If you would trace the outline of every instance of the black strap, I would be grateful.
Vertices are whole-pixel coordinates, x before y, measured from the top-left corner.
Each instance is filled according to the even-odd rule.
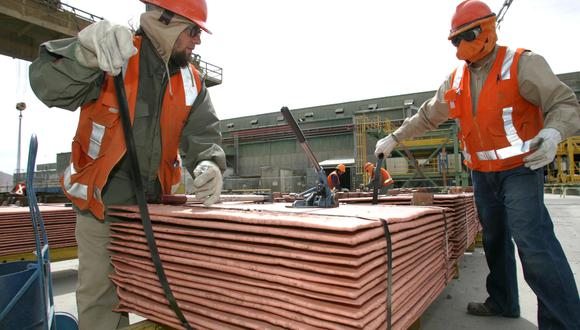
[[[158,20],[164,24],[168,26],[171,20],[174,16],[175,15],[173,12],[166,10],[164,10],[162,14]]]
[[[448,235],[448,231],[447,218],[445,210],[444,209],[442,210],[444,221],[444,234],[445,258],[445,284],[447,287],[448,281],[448,276],[449,260],[449,256]]]
[[[177,303],[167,280],[156,245],[146,201],[137,157],[134,139],[132,132],[131,124],[125,89],[122,75],[119,74],[114,77],[114,83],[119,106],[128,157],[132,168],[131,175],[131,179],[139,207],[142,223],[146,237],[152,260],[155,266],[158,278],[171,308],[187,330],[192,329],[182,312]]]
[[[387,246],[387,307],[387,329],[391,330],[392,324],[392,263],[392,245],[391,234],[389,230],[387,221],[381,218],[381,222],[383,226],[384,234],[386,240]]]

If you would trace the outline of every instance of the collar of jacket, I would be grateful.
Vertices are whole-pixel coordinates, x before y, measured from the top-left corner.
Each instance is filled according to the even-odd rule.
[[[164,63],[168,64],[174,46],[180,34],[188,27],[194,23],[181,16],[176,14],[167,25],[159,20],[163,12],[163,9],[156,7],[154,9],[144,12],[140,17],[140,25],[146,35],[150,40],[156,51],[163,61]]]
[[[164,74],[168,68],[169,72],[169,75],[172,76],[181,70],[179,67],[170,61],[166,69],[165,64],[159,56],[152,41],[146,34],[142,34],[141,53],[143,55],[148,59],[148,62],[154,65],[154,71],[162,71]]]

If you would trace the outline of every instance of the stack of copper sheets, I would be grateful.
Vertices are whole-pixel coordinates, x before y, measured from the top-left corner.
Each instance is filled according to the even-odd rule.
[[[4,256],[25,253],[32,253],[35,249],[35,236],[28,207],[0,207],[0,256]],[[44,221],[49,243],[50,249],[76,246],[75,233],[75,224],[76,220],[75,213],[71,207],[41,205],[39,208]]]
[[[443,208],[436,207],[343,205],[334,209],[290,209],[278,203],[258,205],[224,205],[214,208],[150,205],[150,212],[159,253],[171,288],[187,320],[196,328],[224,329],[257,328],[280,329],[387,329],[389,310],[392,329],[405,329],[415,321],[444,288],[450,276]],[[137,208],[133,207],[117,207],[115,214],[124,221],[112,224],[113,240],[110,248],[114,253],[112,258],[115,271],[111,278],[117,284],[120,301],[118,310],[134,313],[168,326],[182,328],[178,319],[169,307],[152,263]],[[392,255],[392,270],[388,269],[388,255]],[[393,244],[387,249],[387,235]],[[389,279],[393,283],[388,291]]]
[[[472,245],[475,241],[477,234],[481,229],[475,206],[473,193],[461,193],[457,194],[435,194],[433,200],[433,205],[446,208],[449,247],[451,261],[453,262],[462,256],[468,246]],[[403,194],[394,196],[380,196],[378,200],[379,204],[398,205],[410,205],[412,202],[413,194]],[[359,198],[351,198],[341,199],[341,202],[348,203],[357,203],[370,204],[372,198],[368,197],[361,197]]]

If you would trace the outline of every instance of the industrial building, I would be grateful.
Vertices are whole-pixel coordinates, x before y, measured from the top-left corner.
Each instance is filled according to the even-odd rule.
[[[291,109],[321,165],[329,174],[339,162],[345,164],[348,170],[340,179],[349,190],[357,190],[369,180],[362,168],[367,161],[375,162],[373,152],[377,140],[392,132],[407,118],[416,113],[420,105],[434,95],[435,91],[422,92],[295,109]],[[222,133],[222,147],[226,153],[228,169],[224,181],[224,191],[234,193],[302,192],[315,184],[316,174],[307,157],[279,111],[263,114],[227,119],[220,121]],[[457,126],[454,121],[449,120],[433,131],[420,138],[403,142],[411,154],[411,158],[401,146],[386,162],[386,167],[394,179],[396,187],[410,187],[425,186],[442,188],[448,186],[470,186],[470,178],[467,168],[463,165],[457,137]],[[573,194],[579,194],[580,174],[580,132],[561,143],[554,163],[546,168],[546,191],[557,192],[567,188]],[[47,164],[39,165],[38,186],[41,190],[52,191],[58,188],[57,174],[61,174],[69,163],[70,152],[57,153],[57,166]],[[571,88],[580,98],[580,72],[558,74],[559,79]],[[192,178],[185,169],[183,173],[184,192],[192,192]],[[221,81],[221,68],[202,61],[215,74],[214,83],[218,85]],[[21,176],[14,176],[14,182],[23,181]],[[421,171],[416,170],[415,160]]]
[[[291,109],[321,165],[328,172],[341,162],[347,166],[347,172],[341,179],[350,190],[357,189],[368,180],[363,171],[364,164],[368,161],[374,162],[374,150],[376,141],[396,129],[405,119],[415,114],[422,103],[433,96],[435,91],[422,92],[295,109]],[[224,190],[233,192],[262,191],[295,192],[304,190],[315,182],[315,173],[312,166],[279,111],[264,114],[234,118],[221,121],[223,140],[222,144],[227,156],[228,166],[231,170],[226,176]],[[400,147],[386,162],[386,167],[393,177],[397,187],[429,186],[433,187],[456,186],[466,186],[470,184],[467,169],[461,162],[455,122],[450,120],[441,125],[438,129],[420,138],[402,142],[414,156],[410,157]],[[556,161],[547,170],[547,183],[580,184],[580,149],[577,137],[572,137],[561,143]],[[558,74],[559,79],[580,96],[580,72]],[[413,158],[418,162],[421,172],[416,171]]]

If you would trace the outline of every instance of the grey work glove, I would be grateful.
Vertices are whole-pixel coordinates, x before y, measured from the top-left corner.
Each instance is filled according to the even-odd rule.
[[[524,158],[525,166],[533,170],[540,168],[550,163],[554,160],[557,150],[558,145],[562,138],[560,132],[553,128],[543,128],[530,142],[530,150],[536,150],[532,153]]]
[[[129,28],[119,25],[113,25],[109,22],[104,20],[92,24],[79,32],[78,37],[79,44],[75,52],[75,57],[80,64],[86,67],[96,69],[100,69],[114,76],[120,73],[123,65],[128,59],[137,53],[137,49],[133,46],[133,34]]]
[[[195,178],[193,183],[196,199],[203,201],[205,206],[210,206],[218,201],[220,197],[223,181],[221,171],[217,164],[209,160],[203,160],[194,168],[194,176]]]
[[[389,134],[388,136],[380,140],[376,143],[376,148],[374,152],[374,153],[377,158],[381,154],[382,154],[386,157],[390,156],[391,153],[394,149],[398,143],[395,139],[392,134]]]

